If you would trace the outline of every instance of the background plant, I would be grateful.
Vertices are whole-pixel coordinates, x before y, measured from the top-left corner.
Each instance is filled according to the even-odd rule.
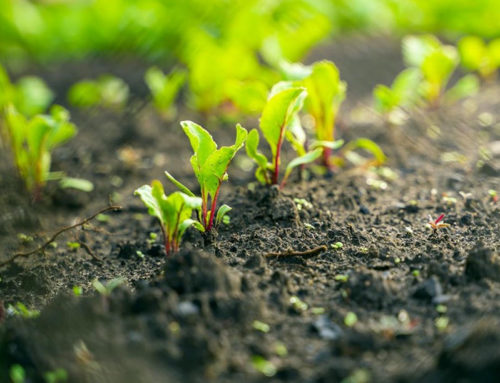
[[[28,116],[32,116],[36,114],[45,112],[54,98],[54,94],[41,78],[33,76],[25,76],[20,78],[16,84],[12,83],[4,67],[0,64],[0,111],[7,107],[7,105],[12,104],[22,113]]]
[[[70,117],[69,112],[61,106],[56,105],[51,108],[49,115],[37,115],[29,119],[18,112],[14,106],[10,105],[6,108],[5,125],[11,149],[18,172],[24,181],[28,190],[32,192],[35,199],[39,199],[41,190],[49,179],[55,179],[54,174],[50,172],[52,151],[69,140],[75,135],[77,130],[75,125],[69,121]],[[62,176],[58,173],[57,178]]]
[[[479,37],[475,36],[466,36],[459,41],[458,46],[462,66],[468,70],[476,72],[484,79],[490,79],[496,76],[497,71],[500,65],[500,38],[494,39],[487,43]]]
[[[86,108],[98,106],[102,106],[108,108],[120,108],[125,105],[129,96],[129,86],[121,79],[111,75],[103,75],[95,80],[83,80],[76,83],[72,86],[68,92],[68,101],[71,105],[82,108]]]
[[[222,205],[217,211],[217,202],[222,182],[228,179],[227,169],[230,163],[238,151],[244,144],[247,138],[247,132],[240,124],[236,125],[236,139],[234,145],[218,148],[211,135],[202,126],[190,121],[182,121],[181,125],[185,133],[189,139],[194,153],[191,157],[190,161],[195,175],[200,185],[201,197],[201,205],[198,216],[200,223],[206,231],[210,231],[214,224],[220,223],[224,216],[231,208],[226,205]],[[194,193],[181,183],[174,178],[169,172],[165,172],[168,179],[172,182],[184,193],[194,198]]]
[[[384,117],[389,123],[393,124],[397,123],[397,116],[395,112],[400,109],[413,106],[419,99],[419,95],[417,90],[421,81],[421,76],[419,70],[415,68],[409,68],[402,71],[395,79],[390,87],[380,84],[375,87],[373,93],[375,109],[384,116]]]
[[[160,114],[166,118],[172,118],[175,114],[175,101],[178,94],[186,80],[186,73],[184,70],[174,69],[166,76],[158,67],[150,67],[145,74],[145,81],[152,95],[155,108],[160,112]]]
[[[446,90],[449,81],[459,62],[459,58],[457,50],[454,46],[448,45],[443,45],[435,36],[429,35],[421,36],[408,36],[404,38],[402,44],[403,52],[403,56],[407,65],[411,67],[417,68],[420,72],[422,79],[418,89],[420,95],[425,102],[432,106],[437,106],[443,97],[450,101],[455,101],[461,98],[468,96],[477,92],[479,85],[476,77],[472,75],[465,76],[458,80],[452,88]]]

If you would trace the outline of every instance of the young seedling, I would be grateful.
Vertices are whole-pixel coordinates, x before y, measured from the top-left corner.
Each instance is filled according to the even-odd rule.
[[[390,87],[380,84],[375,87],[373,94],[376,110],[383,115],[387,122],[394,124],[397,120],[395,112],[403,108],[411,106],[418,100],[418,94],[415,90],[420,84],[421,80],[421,76],[417,68],[409,68],[402,71],[395,79]]]
[[[330,158],[333,150],[340,148],[343,144],[343,140],[335,140],[335,124],[338,112],[341,105],[345,98],[347,86],[346,83],[340,80],[339,70],[333,62],[325,60],[314,63],[311,67],[300,64],[281,63],[281,69],[286,78],[293,79],[291,83],[293,86],[306,88],[307,96],[304,101],[304,109],[312,118],[314,122],[314,126],[315,140],[310,144],[310,149],[319,148],[323,149],[322,163],[326,168],[331,168]],[[304,155],[301,151],[296,149],[296,143],[292,140],[290,140],[299,155]]]
[[[157,110],[165,119],[175,115],[175,108],[174,103],[176,98],[186,79],[186,73],[184,70],[174,69],[166,76],[158,67],[150,67],[145,74],[145,81],[152,94],[154,106]]]
[[[439,229],[445,228],[450,226],[451,225],[440,221],[444,220],[445,214],[442,214],[435,220],[434,221],[431,215],[428,216],[429,219],[428,224],[433,230],[435,232]]]
[[[371,140],[364,138],[360,138],[347,144],[342,150],[341,157],[332,157],[333,151],[342,147],[345,141],[336,139],[335,130],[335,122],[341,105],[345,97],[347,87],[346,83],[340,80],[339,71],[333,62],[324,60],[316,63],[311,66],[305,66],[301,64],[282,64],[280,68],[286,78],[294,81],[284,82],[296,87],[304,87],[307,92],[304,102],[304,109],[312,117],[314,124],[315,139],[309,144],[309,150],[322,149],[322,164],[330,171],[336,166],[343,166],[345,157],[351,159],[357,158],[363,160],[362,156],[358,156],[353,151],[357,149],[365,150],[374,156],[377,164],[385,162],[385,156],[380,148]],[[299,123],[299,119],[295,117],[286,136],[300,157],[305,155],[306,136]],[[279,82],[275,87],[285,88]]]
[[[191,158],[191,164],[196,177],[199,183],[201,192],[201,206],[198,212],[198,217],[201,224],[205,231],[210,231],[214,224],[219,224],[231,209],[228,205],[223,205],[217,210],[217,202],[222,182],[228,179],[227,169],[231,161],[239,150],[244,144],[247,137],[247,131],[237,123],[236,128],[236,139],[234,145],[222,147],[218,149],[217,145],[210,134],[206,130],[196,123],[189,121],[184,121],[180,124],[189,139],[194,153]],[[195,194],[173,177],[167,170],[165,173],[168,179],[173,183],[184,193],[195,198]]]
[[[69,121],[69,112],[62,107],[55,105],[50,109],[50,115],[37,115],[29,120],[17,111],[13,105],[8,105],[6,112],[6,127],[11,149],[19,174],[25,182],[27,189],[32,192],[35,200],[40,198],[41,191],[48,180],[62,178],[62,173],[50,173],[51,159],[51,152],[56,148],[72,138],[76,133],[76,126]]]
[[[323,165],[330,169],[330,158],[333,150],[338,149],[344,142],[340,140],[335,141],[335,123],[339,109],[345,98],[347,86],[345,82],[340,80],[339,70],[333,62],[324,60],[316,63],[312,66],[310,75],[303,80],[302,82],[307,91],[307,97],[305,101],[305,108],[314,120],[314,128],[316,141],[311,147],[319,147],[323,148]]]
[[[466,36],[459,41],[458,46],[462,66],[468,70],[476,72],[484,79],[487,80],[494,78],[498,69],[500,66],[500,37],[489,42],[488,44],[479,37],[471,36]]]
[[[98,106],[102,106],[108,108],[122,108],[127,102],[129,95],[129,86],[120,78],[110,75],[103,75],[95,80],[83,80],[74,84],[70,89],[68,93],[68,100],[71,105],[81,108],[88,108]]]
[[[407,65],[416,68],[421,72],[422,80],[418,90],[420,94],[427,103],[434,107],[438,106],[443,96],[448,101],[456,101],[460,99],[471,95],[477,92],[479,87],[478,81],[476,77],[472,75],[463,76],[450,90],[446,91],[446,87],[452,74],[456,68],[459,62],[457,50],[454,46],[448,45],[442,45],[438,39],[431,35],[426,35],[422,36],[409,36],[403,39],[403,55]]]
[[[25,76],[18,80],[16,84],[13,84],[4,68],[0,64],[0,112],[11,103],[23,114],[31,117],[39,113],[45,112],[54,98],[54,94],[42,79],[34,76]]]
[[[285,139],[293,140],[292,135],[287,134],[297,122],[297,113],[302,107],[303,101],[306,94],[305,89],[300,87],[286,87],[282,90],[275,86],[271,92],[270,96],[265,106],[260,119],[260,129],[264,137],[270,146],[272,154],[272,160],[268,161],[267,157],[258,151],[259,139],[259,135],[258,131],[254,129],[249,133],[246,145],[246,151],[249,157],[253,159],[257,164],[256,176],[257,180],[263,184],[273,185],[279,183],[282,144]],[[280,187],[284,186],[292,170],[298,166],[313,162],[320,156],[322,152],[321,148],[317,148],[311,151],[306,152],[289,162],[286,168]]]
[[[193,210],[200,210],[203,201],[200,198],[188,195],[182,192],[175,192],[168,196],[165,195],[163,187],[160,181],[154,180],[151,185],[144,185],[135,191],[135,195],[139,196],[148,209],[149,214],[157,218],[160,224],[164,239],[165,252],[167,256],[179,250],[182,237],[187,228],[193,226],[204,232],[204,227],[198,222],[191,218]]]

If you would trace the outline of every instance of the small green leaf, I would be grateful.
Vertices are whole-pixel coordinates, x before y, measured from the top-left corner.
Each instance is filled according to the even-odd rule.
[[[285,174],[282,183],[286,182],[292,170],[296,167],[301,165],[310,163],[314,161],[321,156],[322,152],[322,148],[318,148],[314,150],[309,152],[302,156],[296,158],[289,162],[286,168]]]
[[[159,219],[160,223],[163,225],[165,222],[161,204],[153,194],[153,187],[160,189],[164,195],[163,187],[160,181],[155,180],[152,184],[154,186],[144,185],[134,191],[134,195],[138,195],[146,206],[148,208],[149,214]]]
[[[260,121],[260,127],[263,134],[270,146],[274,157],[276,156],[278,148],[284,138],[284,132],[296,108],[296,104],[300,97],[303,97],[305,90],[304,88],[290,88],[279,92],[271,97],[268,101],[262,113]]]
[[[422,36],[408,36],[403,39],[402,44],[403,57],[405,62],[408,66],[420,67],[423,61],[428,55],[431,52],[439,48],[441,44],[437,38],[431,35],[424,35]]]
[[[461,64],[467,69],[474,71],[478,71],[481,67],[487,55],[487,46],[481,38],[474,36],[466,36],[460,40],[458,44],[458,48],[461,59]]]
[[[59,182],[60,187],[64,189],[69,188],[76,189],[85,192],[89,192],[93,191],[94,187],[93,183],[87,180],[78,178],[64,177],[66,178],[62,178]]]
[[[446,101],[451,102],[455,102],[461,99],[471,96],[478,93],[480,85],[478,79],[474,74],[470,74],[463,77],[456,82],[456,84],[445,93],[445,97]]]
[[[334,150],[338,149],[343,146],[344,142],[343,138],[338,140],[334,141],[313,141],[311,144],[310,149],[323,148],[328,148]]]
[[[165,174],[168,180],[170,181],[176,186],[184,193],[190,196],[194,197],[195,195],[185,186],[177,180],[167,171],[165,171]]]
[[[224,217],[228,212],[232,210],[233,209],[229,206],[225,204],[218,209],[216,219],[216,224],[219,225],[222,221]]]
[[[360,138],[350,142],[344,147],[343,151],[348,152],[357,149],[363,149],[367,151],[372,154],[379,164],[386,162],[386,157],[382,150],[376,143],[369,139],[365,138]]]
[[[263,154],[258,151],[259,139],[259,134],[256,129],[252,129],[249,133],[246,143],[246,149],[247,155],[255,161],[259,167],[263,169],[267,169],[268,160]]]
[[[204,164],[207,159],[213,152],[217,150],[217,146],[212,137],[208,132],[199,125],[191,121],[182,121],[181,125],[185,133],[189,139],[194,153],[193,157],[195,158],[194,162],[195,166],[194,170],[197,175],[199,171]]]

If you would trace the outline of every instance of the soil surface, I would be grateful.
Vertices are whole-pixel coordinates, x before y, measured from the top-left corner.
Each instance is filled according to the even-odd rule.
[[[240,153],[229,170],[230,182],[223,184],[221,202],[232,206],[231,222],[207,236],[190,229],[185,236],[181,252],[168,258],[163,253],[159,228],[132,191],[155,178],[162,179],[168,192],[176,190],[163,177],[166,169],[192,188],[197,186],[189,164],[190,146],[177,121],[191,119],[210,128],[218,144],[230,144],[236,134],[231,123],[207,119],[180,108],[176,121],[164,122],[151,107],[140,75],[148,66],[138,62],[103,63],[98,60],[61,64],[53,69],[34,68],[58,94],[58,102],[65,104],[64,95],[72,82],[104,72],[119,74],[130,84],[132,96],[126,110],[70,110],[80,132],[75,139],[55,152],[53,169],[93,181],[96,190],[88,194],[49,185],[42,201],[34,205],[16,176],[7,150],[0,151],[0,262],[17,252],[26,252],[42,244],[54,232],[88,217],[113,202],[123,208],[59,236],[57,246],[27,257],[20,257],[0,269],[0,381],[7,383],[10,365],[21,364],[27,373],[26,382],[44,382],[45,372],[66,369],[69,382],[264,382],[499,382],[500,376],[500,206],[489,194],[489,189],[500,191],[500,83],[483,84],[480,94],[458,104],[410,112],[402,126],[390,127],[371,108],[371,92],[375,83],[389,83],[403,67],[397,40],[356,36],[313,51],[308,61],[324,58],[335,60],[349,85],[348,99],[342,109],[337,136],[347,141],[366,136],[381,145],[389,159],[384,169],[350,165],[327,177],[312,174],[300,180],[296,174],[283,190],[256,185],[244,154]],[[122,283],[108,294],[96,294],[92,282],[97,279],[104,284],[119,277]],[[41,315],[28,320],[11,312],[18,301]],[[448,227],[432,231],[426,224],[443,213]],[[69,249],[67,242],[79,242],[79,249]],[[245,127],[256,127],[256,120],[248,120]],[[73,293],[74,286],[81,287],[82,294]]]

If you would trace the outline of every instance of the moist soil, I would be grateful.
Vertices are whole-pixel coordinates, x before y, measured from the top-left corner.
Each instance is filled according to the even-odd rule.
[[[0,381],[7,383],[10,365],[23,365],[29,382],[45,382],[44,373],[62,368],[69,374],[68,382],[319,382],[499,382],[500,376],[500,205],[489,194],[490,188],[500,192],[500,84],[483,84],[480,94],[460,103],[410,112],[402,126],[389,126],[371,109],[371,91],[376,83],[389,83],[403,66],[397,40],[355,36],[314,51],[308,61],[326,58],[336,61],[351,90],[341,113],[337,136],[348,141],[361,136],[375,140],[389,157],[385,170],[349,165],[328,175],[295,175],[283,190],[256,185],[243,152],[229,168],[230,182],[224,183],[220,202],[232,206],[230,225],[222,224],[208,236],[189,229],[180,252],[167,258],[162,250],[159,226],[133,194],[134,189],[156,178],[164,181],[167,191],[175,191],[162,174],[165,169],[193,188],[197,186],[189,164],[190,147],[177,122],[188,118],[206,125],[220,144],[230,144],[235,134],[232,123],[198,115],[180,107],[176,121],[163,121],[151,107],[140,75],[148,66],[125,58],[113,63],[98,59],[30,70],[43,77],[58,94],[58,102],[65,104],[64,95],[72,82],[105,71],[121,75],[131,86],[131,100],[124,110],[70,110],[79,130],[78,137],[54,153],[53,169],[91,180],[96,188],[89,194],[49,185],[41,201],[34,204],[17,178],[7,150],[2,147],[0,169],[0,261],[40,246],[55,231],[80,221],[112,203],[123,208],[63,234],[42,253],[19,258],[0,268]],[[91,283],[96,279],[104,283],[119,277],[123,283],[109,294],[98,294]],[[41,314],[31,320],[11,313],[18,301]],[[425,226],[442,213],[449,227],[433,230]],[[67,242],[80,242],[79,249],[69,249]],[[257,120],[247,120],[246,128],[257,127]],[[82,295],[74,294],[73,286],[82,287]],[[24,241],[18,234],[34,237]]]

